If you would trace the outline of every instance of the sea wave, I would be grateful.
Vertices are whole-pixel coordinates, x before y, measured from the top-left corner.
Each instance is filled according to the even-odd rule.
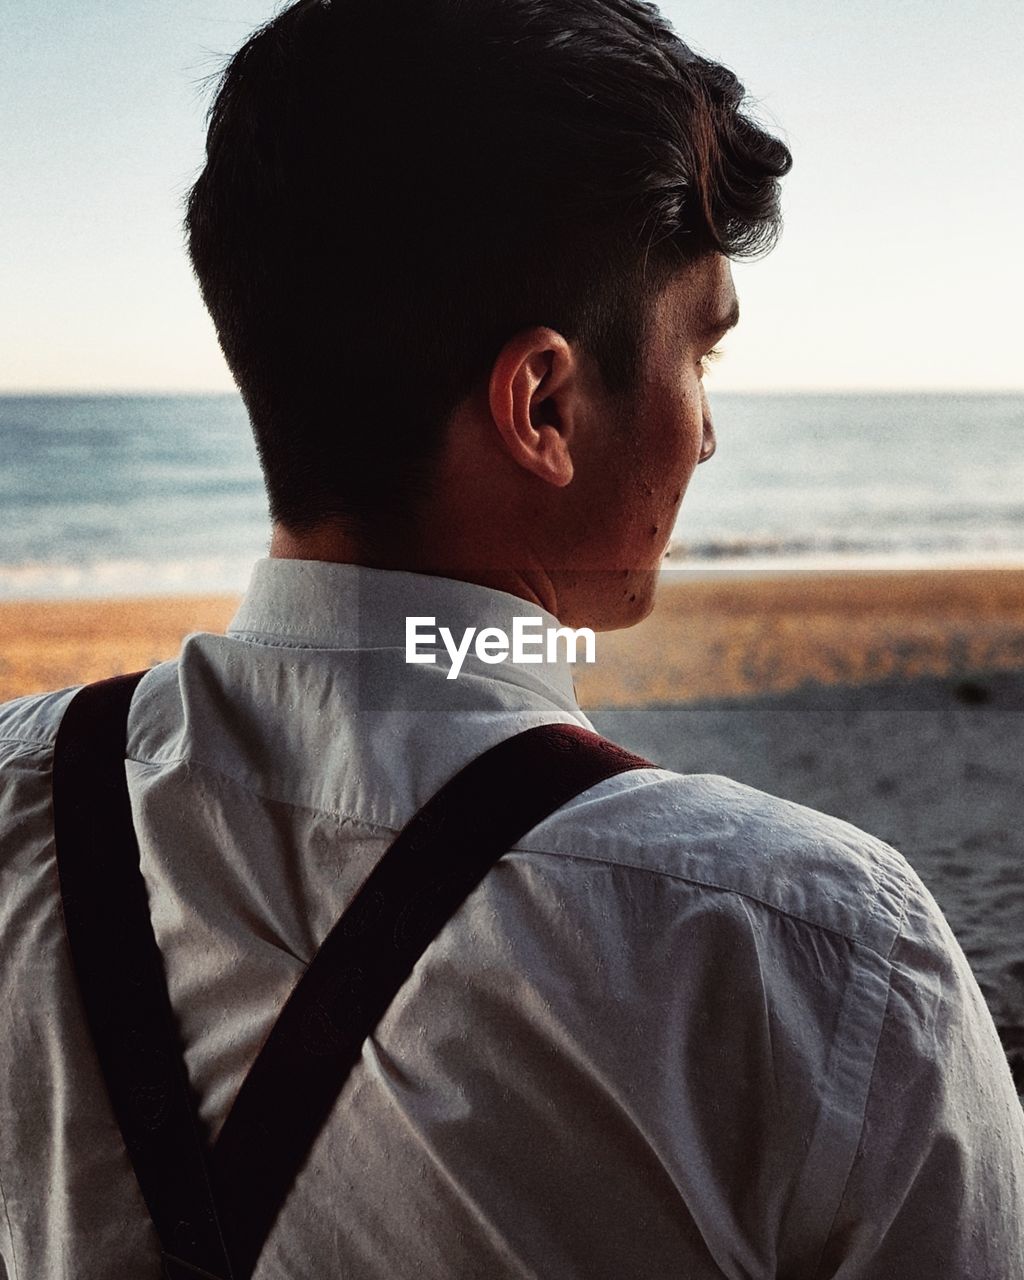
[[[257,557],[216,556],[202,559],[185,559],[151,562],[140,559],[107,559],[78,564],[30,563],[0,565],[0,601],[59,599],[113,598],[221,594],[242,595]],[[886,552],[833,548],[828,551],[803,540],[762,540],[720,542],[709,555],[694,548],[671,549],[661,564],[665,573],[691,572],[699,576],[729,573],[806,571],[1024,568],[1024,548],[982,553],[976,550],[914,551],[905,548]]]
[[[759,560],[774,562],[800,560],[826,561],[832,563],[866,559],[881,565],[946,563],[961,565],[986,562],[1024,564],[1024,532],[1010,529],[969,531],[961,530],[949,534],[933,529],[918,531],[916,536],[848,536],[825,530],[815,534],[781,536],[768,534],[693,540],[676,535],[671,539],[667,555],[673,562],[710,563]]]
[[[77,564],[32,563],[0,565],[0,599],[93,598],[166,595],[241,594],[247,586],[254,558],[222,557],[153,562],[138,559],[109,559]]]

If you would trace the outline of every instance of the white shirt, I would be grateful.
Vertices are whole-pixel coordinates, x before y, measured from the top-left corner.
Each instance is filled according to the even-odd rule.
[[[1018,1280],[1024,1276],[1024,1123],[1003,1053],[974,976],[933,898],[899,852],[849,824],[721,777],[634,770],[599,783],[535,828],[494,867],[430,947],[368,1041],[269,1238],[255,1275],[263,1280],[443,1280],[592,1280],[784,1277],[788,1280]],[[301,971],[402,825],[454,772],[489,746],[535,723],[591,724],[576,704],[569,665],[485,664],[471,654],[454,681],[442,648],[434,665],[405,662],[405,616],[434,616],[453,631],[549,614],[503,591],[425,575],[310,562],[262,560],[227,636],[198,634],[142,680],[130,711],[128,777],[151,913],[205,1126],[215,1137],[249,1065]],[[53,854],[49,774],[55,730],[72,691],[18,700],[0,709],[0,950],[0,1254],[11,1280],[157,1280],[157,1242],[108,1104],[78,1002],[61,922]]]

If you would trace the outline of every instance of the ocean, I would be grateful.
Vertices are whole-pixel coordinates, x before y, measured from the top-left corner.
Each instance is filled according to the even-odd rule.
[[[697,570],[1024,565],[1024,394],[711,394],[718,445],[714,458],[697,469],[683,503],[666,567]],[[254,559],[267,554],[269,527],[257,458],[241,399],[232,393],[218,395],[0,396],[0,599],[243,591]]]

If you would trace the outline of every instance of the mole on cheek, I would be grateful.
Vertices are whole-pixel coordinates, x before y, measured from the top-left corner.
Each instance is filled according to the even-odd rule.
[[[658,533],[659,527],[657,524],[651,525],[650,536],[654,536]]]

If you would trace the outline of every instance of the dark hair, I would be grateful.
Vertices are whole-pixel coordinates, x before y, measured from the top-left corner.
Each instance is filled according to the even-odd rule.
[[[253,34],[229,62],[210,112],[206,164],[189,195],[186,221],[190,258],[255,431],[273,518],[298,531],[332,519],[367,528],[406,509],[425,493],[450,413],[487,379],[502,345],[523,327],[550,325],[595,358],[610,396],[634,391],[651,300],[681,266],[709,252],[745,257],[771,248],[780,226],[777,179],[792,165],[788,149],[741,112],[745,91],[732,72],[689,51],[653,4],[624,0],[299,0]]]

